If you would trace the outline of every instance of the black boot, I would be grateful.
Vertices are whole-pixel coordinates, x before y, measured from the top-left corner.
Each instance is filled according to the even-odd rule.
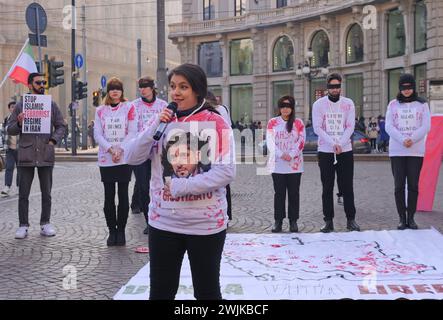
[[[125,233],[125,229],[123,229],[119,228],[118,230],[117,228],[116,245],[117,246],[124,246],[126,244]]]
[[[110,228],[109,231],[109,235],[107,241],[107,246],[114,246],[116,245],[117,237],[117,230],[114,228]]]
[[[278,233],[282,231],[282,220],[276,220],[274,226],[274,227],[271,231],[274,233]]]
[[[347,222],[347,229],[350,231],[360,231],[360,227],[359,226],[354,219],[348,219]]]
[[[333,232],[334,230],[333,222],[332,220],[328,220],[324,223],[326,224],[320,229],[321,232],[326,233]]]
[[[294,233],[298,232],[298,229],[297,220],[290,220],[289,227],[289,231]]]
[[[418,225],[415,223],[414,218],[414,213],[410,214],[408,213],[407,221],[408,225],[409,228],[412,229],[418,229]]]
[[[399,222],[398,226],[397,227],[398,230],[403,230],[407,228],[408,227],[406,219],[406,215],[404,212],[403,214],[399,214],[400,219]]]

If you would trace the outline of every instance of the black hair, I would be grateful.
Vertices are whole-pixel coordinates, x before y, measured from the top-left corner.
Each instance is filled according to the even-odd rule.
[[[286,128],[289,134],[291,132],[293,128],[293,124],[295,119],[295,101],[294,97],[288,95],[281,97],[278,101],[278,105],[279,109],[281,108],[284,103],[285,99],[289,101],[290,108],[291,106],[292,111],[286,124]]]
[[[342,82],[342,78],[340,74],[336,73],[333,73],[329,74],[327,78],[327,82],[328,84],[333,80],[337,80],[341,83]]]
[[[9,109],[11,105],[15,105],[17,103],[14,101],[10,101],[8,104],[8,109]]]
[[[32,84],[35,77],[41,76],[45,76],[43,74],[35,72],[31,73],[30,73],[28,77],[28,84]]]

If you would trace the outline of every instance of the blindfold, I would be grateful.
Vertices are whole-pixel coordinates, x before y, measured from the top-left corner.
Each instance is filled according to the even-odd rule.
[[[280,103],[279,108],[285,108],[285,107],[293,109],[292,108],[294,107],[289,103],[285,103],[285,102],[281,104]]]
[[[114,90],[116,90],[123,91],[123,90],[122,86],[116,85],[109,85],[107,88],[107,92]]]
[[[406,84],[408,85],[400,85],[400,87],[399,85],[400,91],[407,90],[415,90],[415,86],[410,84]]]
[[[155,86],[153,81],[149,81],[145,82],[139,83],[139,88],[148,88],[146,87],[154,88],[154,86]]]
[[[341,88],[341,84],[327,84],[327,89],[339,89]]]

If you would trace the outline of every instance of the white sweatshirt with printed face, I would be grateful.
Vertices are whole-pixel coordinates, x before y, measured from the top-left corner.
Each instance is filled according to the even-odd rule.
[[[142,131],[146,128],[149,121],[153,116],[160,113],[168,105],[166,101],[157,98],[153,103],[147,103],[142,100],[142,98],[138,98],[132,102],[137,112],[138,132]]]
[[[389,157],[402,156],[408,156],[423,157],[425,152],[425,144],[426,136],[430,129],[431,123],[430,111],[427,103],[423,103],[416,101],[409,103],[401,103],[396,99],[390,102],[387,109],[385,130],[390,135],[389,146]],[[411,139],[413,143],[411,147],[407,148],[403,144],[406,139]]]
[[[226,186],[234,180],[235,174],[235,150],[232,130],[220,115],[205,110],[187,117],[175,118],[168,124],[167,131],[158,142],[153,141],[153,137],[160,123],[159,116],[153,117],[145,130],[141,132],[124,147],[126,160],[132,165],[138,165],[150,158],[152,162],[152,172],[150,185],[149,223],[152,227],[162,230],[176,233],[192,235],[206,235],[218,233],[226,229],[228,220],[227,213]],[[173,166],[169,157],[171,152],[167,147],[167,135],[181,125],[187,125],[193,128],[199,128],[206,124],[212,126],[217,134],[210,141],[217,144],[209,149],[214,159],[204,171],[199,168],[189,169],[191,174],[180,177],[185,170]],[[186,150],[176,149],[177,153],[186,159]],[[170,195],[165,187],[170,182]]]
[[[351,99],[341,96],[339,100],[335,103],[329,100],[327,96],[326,96],[319,99],[314,103],[312,113],[313,127],[314,131],[318,136],[318,152],[334,153],[334,145],[340,145],[342,149],[342,152],[347,152],[352,150],[352,146],[351,137],[354,131],[355,123],[355,109],[353,101]]]
[[[306,136],[305,131],[305,127],[302,120],[297,118],[294,121],[292,130],[289,134],[286,128],[287,122],[280,116],[268,120],[266,140],[268,148],[270,151],[268,158],[268,168],[271,173],[287,174],[296,173],[300,173],[304,171],[303,154],[303,150]],[[291,158],[289,161],[282,159],[283,154],[287,153]]]
[[[130,102],[124,102],[114,107],[107,105],[102,105],[96,109],[94,128],[94,137],[99,146],[98,159],[98,165],[104,167],[122,165],[127,163],[122,157],[119,163],[115,163],[112,160],[112,156],[108,151],[110,147],[115,146],[124,147],[127,142],[136,135],[137,131],[136,109]]]

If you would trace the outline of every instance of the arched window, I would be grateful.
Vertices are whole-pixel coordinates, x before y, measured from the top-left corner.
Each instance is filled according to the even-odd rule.
[[[286,36],[281,36],[276,42],[273,51],[273,71],[285,71],[294,69],[294,50],[293,45],[290,39]]]
[[[354,63],[363,61],[364,46],[363,45],[363,33],[361,28],[358,24],[354,24],[349,30],[346,40],[346,63]]]
[[[311,43],[311,49],[314,54],[312,60],[312,67],[321,67],[325,66],[329,64],[329,52],[330,48],[329,41],[327,34],[323,31],[319,31],[314,34]]]

